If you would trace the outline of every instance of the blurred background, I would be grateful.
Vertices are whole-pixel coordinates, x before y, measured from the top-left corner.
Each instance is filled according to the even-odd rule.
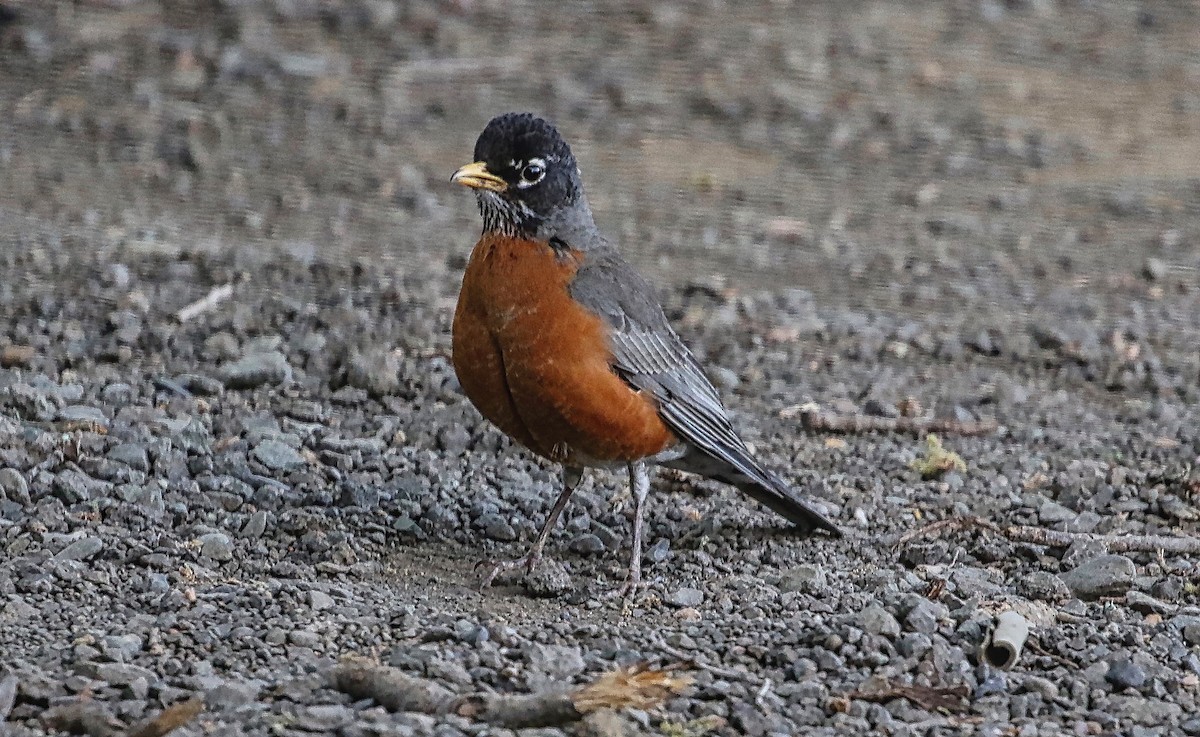
[[[5,0],[0,13],[0,239],[11,266],[36,243],[52,244],[82,269],[106,255],[226,253],[245,265],[285,255],[306,262],[364,260],[409,274],[432,276],[459,271],[480,226],[470,193],[447,184],[489,117],[504,110],[533,110],[555,119],[577,152],[600,224],[659,284],[699,283],[715,289],[793,288],[829,303],[954,322],[970,312],[991,320],[983,329],[1006,330],[1001,314],[1026,322],[1044,308],[1113,310],[1113,325],[1135,304],[1165,313],[1184,342],[1194,336],[1200,251],[1200,5],[1193,2],[1077,2],[980,0],[935,2],[588,2],[317,0],[211,0],[204,2]]]

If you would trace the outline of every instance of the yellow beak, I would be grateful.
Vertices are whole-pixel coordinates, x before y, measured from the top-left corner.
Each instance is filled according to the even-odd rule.
[[[504,192],[509,187],[503,179],[488,171],[485,162],[477,161],[462,167],[455,172],[451,178],[451,183],[457,183],[475,189],[483,189],[498,192]]]

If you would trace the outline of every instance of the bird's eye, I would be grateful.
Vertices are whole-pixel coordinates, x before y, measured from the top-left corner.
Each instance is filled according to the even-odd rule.
[[[544,176],[546,171],[543,163],[535,160],[525,165],[520,174],[523,183],[527,185],[531,185],[540,181]]]

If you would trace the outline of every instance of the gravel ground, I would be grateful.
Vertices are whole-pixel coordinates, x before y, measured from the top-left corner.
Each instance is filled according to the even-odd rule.
[[[550,17],[513,3],[410,4],[227,3],[203,19],[145,2],[11,5],[18,17],[0,28],[0,220],[0,713],[10,734],[44,734],[47,714],[85,700],[130,723],[188,696],[203,695],[207,711],[179,734],[334,732],[343,736],[512,734],[462,719],[392,713],[332,690],[326,676],[340,656],[364,654],[460,693],[541,691],[635,662],[696,661],[694,688],[654,710],[521,734],[832,734],[1200,735],[1200,565],[1196,556],[1111,551],[1093,541],[1048,548],[977,528],[900,538],[934,520],[963,516],[1074,533],[1196,536],[1200,530],[1200,212],[1197,208],[1200,114],[1185,38],[1196,21],[1191,5],[1136,13],[1121,5],[935,4],[906,16],[883,7],[758,8],[778,29],[716,7],[594,11],[572,4]],[[470,197],[443,184],[490,113],[536,99],[578,143],[601,223],[624,239],[646,238],[658,251],[630,254],[661,282],[669,314],[723,389],[741,430],[765,460],[836,511],[848,538],[801,537],[721,485],[660,474],[648,513],[648,585],[628,612],[603,595],[620,581],[629,509],[616,476],[598,474],[583,485],[549,544],[554,561],[528,580],[477,593],[478,560],[518,554],[537,530],[556,491],[556,470],[519,452],[465,402],[448,361],[449,321],[465,256],[478,226]],[[925,479],[913,466],[926,444],[905,432],[837,435],[802,430],[797,407],[812,400],[833,411],[996,421],[995,433],[941,438],[966,464]],[[978,650],[997,611],[1016,609],[1034,625],[1034,643],[1008,673],[981,665]],[[902,687],[962,687],[953,709],[886,694]],[[1095,121],[1133,99],[1147,115],[1115,133]],[[181,322],[175,312],[226,284],[232,291],[212,309]],[[563,70],[542,69],[538,54],[573,50]],[[677,60],[725,60],[704,75]],[[470,56],[467,84],[461,69],[428,61]],[[1168,142],[1154,110],[1174,109]],[[571,34],[600,11],[609,23]],[[685,158],[687,134],[708,143]]]

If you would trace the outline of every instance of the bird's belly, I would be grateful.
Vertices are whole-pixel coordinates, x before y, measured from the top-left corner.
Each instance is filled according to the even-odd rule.
[[[481,254],[478,246],[464,280],[464,296],[474,294],[473,305],[499,353],[489,371],[501,371],[506,400],[499,404],[493,396],[475,396],[493,390],[500,380],[480,382],[476,392],[463,381],[469,397],[488,417],[486,406],[511,408],[524,432],[508,432],[543,457],[575,465],[604,465],[655,456],[676,445],[674,437],[664,425],[651,398],[632,388],[612,371],[606,323],[572,299],[567,288],[578,264],[577,255],[556,253],[548,247],[517,241],[498,243]],[[508,430],[500,420],[488,416],[503,429]],[[501,417],[510,424],[513,418]]]

